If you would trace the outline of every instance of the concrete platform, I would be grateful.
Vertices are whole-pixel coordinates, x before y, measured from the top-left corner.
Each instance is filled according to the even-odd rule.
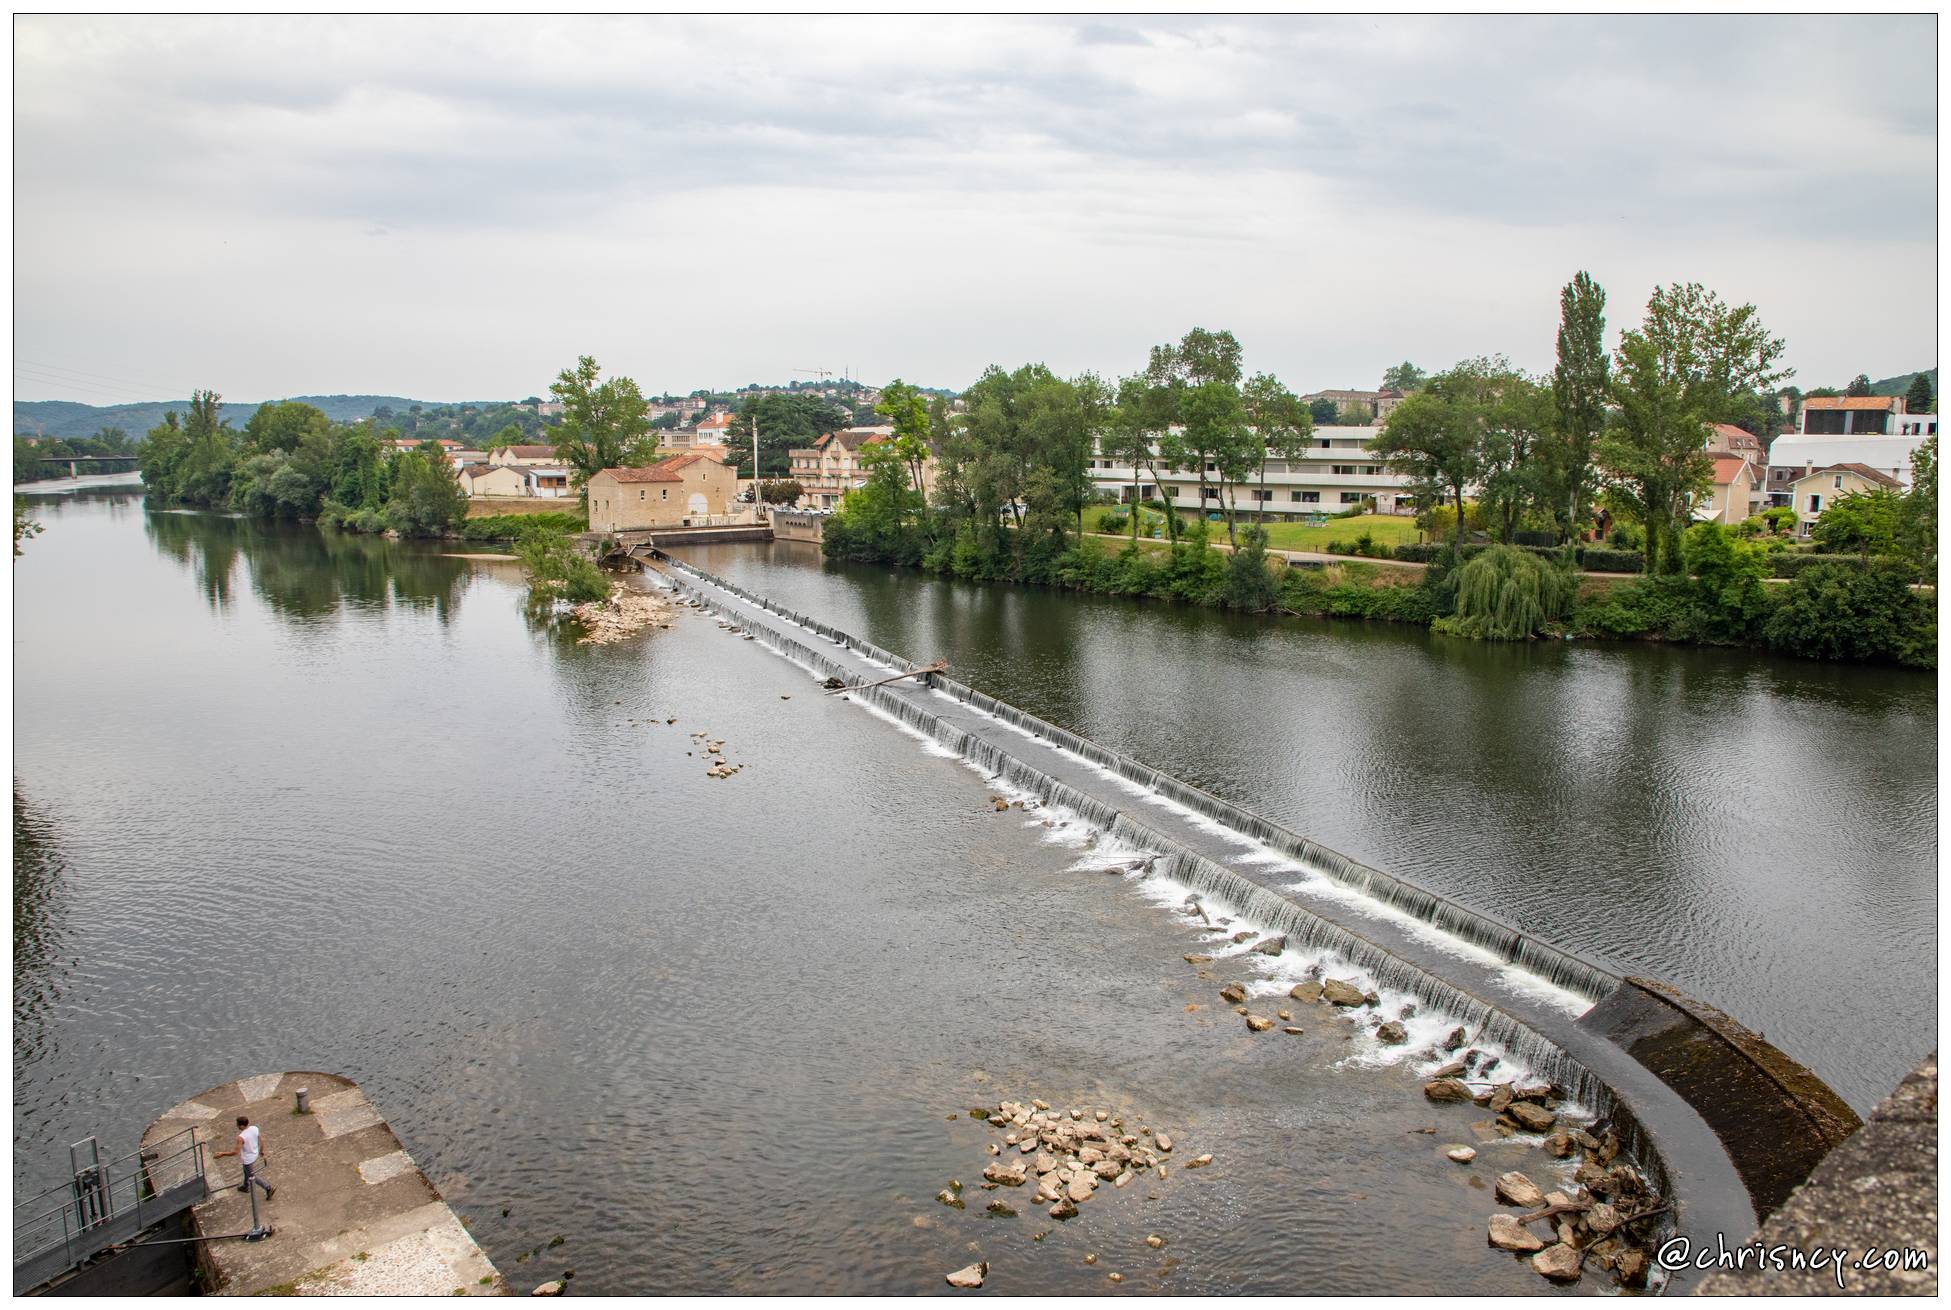
[[[229,1238],[204,1241],[202,1266],[207,1289],[226,1295],[507,1295],[508,1284],[404,1149],[397,1137],[356,1084],[339,1076],[313,1072],[266,1073],[211,1089],[166,1111],[145,1133],[145,1146],[194,1124],[207,1144],[205,1171],[212,1196],[191,1211],[195,1233],[204,1239],[251,1229],[251,1201],[237,1189],[242,1173],[236,1158],[215,1159],[216,1151],[234,1149],[234,1117],[246,1114],[261,1130],[265,1158],[263,1177],[277,1191],[273,1200],[258,1199],[259,1215],[275,1232],[258,1243]],[[312,1113],[295,1114],[294,1091],[308,1088]]]

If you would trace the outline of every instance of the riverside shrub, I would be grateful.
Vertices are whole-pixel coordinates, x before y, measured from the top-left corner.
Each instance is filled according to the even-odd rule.
[[[1788,654],[1831,660],[1880,661],[1935,667],[1935,602],[1909,590],[1909,571],[1900,564],[1874,561],[1868,566],[1846,564],[1833,560],[1805,568],[1785,590],[1765,628],[1770,648]]]
[[[576,603],[605,599],[609,593],[609,582],[601,569],[563,533],[534,535],[519,542],[515,550],[527,570],[531,604],[541,607],[557,601]]]

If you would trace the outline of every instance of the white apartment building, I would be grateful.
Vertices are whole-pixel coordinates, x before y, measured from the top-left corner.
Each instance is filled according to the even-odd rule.
[[[1267,521],[1303,520],[1312,515],[1339,513],[1372,498],[1379,513],[1409,513],[1415,511],[1406,477],[1388,471],[1381,456],[1366,448],[1381,429],[1374,427],[1323,427],[1315,429],[1311,448],[1300,459],[1269,458],[1263,491],[1257,471],[1248,481],[1220,487],[1215,466],[1208,464],[1203,508],[1207,513],[1224,514],[1229,499],[1241,514],[1264,515]],[[1105,457],[1100,450],[1088,469],[1094,485],[1127,505],[1134,500],[1134,481],[1141,483],[1137,499],[1154,498],[1181,509],[1198,511],[1201,507],[1200,475],[1192,468],[1169,472],[1161,466],[1156,485],[1150,473]]]

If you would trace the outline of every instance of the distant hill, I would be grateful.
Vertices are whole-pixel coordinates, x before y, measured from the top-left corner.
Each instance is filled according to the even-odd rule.
[[[166,411],[173,410],[186,416],[190,402],[186,399],[100,407],[72,401],[15,402],[14,433],[68,438],[90,436],[104,426],[118,427],[137,440],[162,421]],[[401,413],[416,404],[431,408],[439,402],[425,402],[397,396],[365,395],[307,396],[286,397],[315,406],[334,421],[345,422],[370,417],[382,405]],[[240,428],[263,402],[234,402],[226,400],[219,415]]]
[[[1905,394],[1918,372],[1911,372],[1871,382],[1871,394],[1878,396],[1900,396]],[[1939,395],[1937,369],[1934,367],[1925,371],[1930,379],[1933,395]]]

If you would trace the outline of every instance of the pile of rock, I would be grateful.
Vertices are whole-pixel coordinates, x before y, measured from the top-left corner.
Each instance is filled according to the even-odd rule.
[[[670,613],[670,606],[661,596],[637,588],[616,585],[606,600],[598,602],[586,602],[573,607],[572,614],[586,630],[578,644],[608,644],[633,635],[651,624],[663,622]]]
[[[723,757],[725,744],[723,740],[712,740],[707,732],[695,731],[690,735],[709,756],[710,764],[706,771],[708,777],[720,779],[728,778],[742,770],[743,765],[730,765]]]
[[[1620,1161],[1602,1165],[1595,1159],[1582,1163],[1576,1176],[1580,1180],[1574,1192],[1545,1191],[1521,1172],[1511,1171],[1497,1177],[1495,1190],[1500,1201],[1527,1211],[1516,1216],[1499,1212],[1489,1219],[1488,1238],[1490,1246],[1526,1256],[1534,1270],[1551,1281],[1576,1282],[1588,1262],[1612,1274],[1620,1286],[1645,1287],[1652,1262],[1647,1249],[1658,1240],[1652,1221],[1669,1210],[1632,1165]],[[1546,1239],[1532,1232],[1528,1225],[1545,1223]]]
[[[1027,1103],[1005,1100],[993,1108],[979,1107],[969,1113],[1002,1133],[1002,1142],[989,1144],[988,1153],[996,1158],[983,1171],[985,1191],[1034,1185],[1031,1201],[1057,1220],[1069,1219],[1105,1185],[1121,1190],[1147,1171],[1158,1180],[1167,1179],[1175,1143],[1169,1133],[1140,1123],[1128,1130],[1124,1120],[1108,1109],[1079,1107],[1058,1110],[1039,1100]],[[953,1184],[936,1198],[943,1203],[961,1209],[960,1186]],[[1184,1168],[1200,1168],[1212,1162],[1209,1154],[1185,1161]],[[1007,1202],[991,1202],[991,1212],[1015,1214]]]

